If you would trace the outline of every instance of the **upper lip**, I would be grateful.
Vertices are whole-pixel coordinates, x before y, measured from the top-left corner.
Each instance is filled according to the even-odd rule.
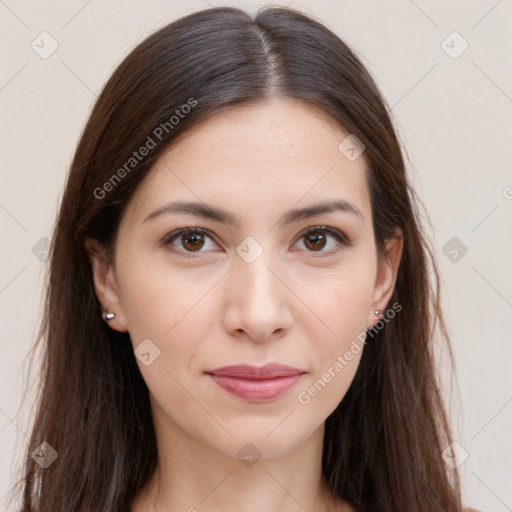
[[[215,375],[255,380],[261,380],[298,375],[306,373],[302,370],[285,365],[274,363],[269,363],[262,367],[257,367],[249,365],[235,365],[227,366],[206,372],[206,373]]]

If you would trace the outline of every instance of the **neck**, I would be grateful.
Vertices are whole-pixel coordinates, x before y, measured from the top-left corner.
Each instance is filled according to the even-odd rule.
[[[158,448],[158,466],[149,482],[136,497],[132,505],[132,512],[184,512],[215,512],[221,510],[236,510],[240,512],[295,512],[305,510],[329,512],[352,510],[346,505],[343,509],[341,500],[333,498],[322,478],[321,463],[324,429],[324,424],[292,451],[276,457],[266,458],[253,446],[245,446],[247,456],[231,457],[220,451],[206,441],[196,439],[173,423],[161,422],[155,416],[155,430]]]

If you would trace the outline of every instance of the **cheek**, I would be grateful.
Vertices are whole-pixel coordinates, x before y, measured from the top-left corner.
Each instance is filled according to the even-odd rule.
[[[334,410],[343,399],[351,385],[358,368],[364,347],[365,335],[365,328],[367,317],[367,297],[359,297],[342,295],[333,305],[327,305],[324,310],[326,322],[332,332],[325,329],[312,329],[309,338],[311,342],[310,349],[312,365],[311,372],[297,390],[296,401],[305,412],[313,417],[326,419]]]
[[[344,349],[354,337],[365,331],[371,306],[371,298],[373,289],[370,282],[365,275],[359,276],[352,276],[350,281],[347,281],[332,292],[330,301],[324,305],[325,310],[328,311],[332,326],[333,336],[328,339],[328,345],[333,349],[338,351]]]
[[[371,259],[363,263],[360,259],[360,264],[348,266],[325,281],[320,292],[310,292],[311,309],[317,314],[308,324],[308,338],[311,342],[309,349],[313,365],[312,372],[297,392],[297,401],[311,413],[326,417],[333,411],[345,395],[351,384],[359,365],[363,350],[368,317],[371,312],[371,302],[374,282]]]
[[[155,410],[163,411],[176,423],[183,417],[194,417],[202,414],[189,393],[197,387],[198,369],[203,363],[200,356],[207,350],[205,346],[218,319],[216,312],[218,305],[215,284],[219,277],[204,269],[178,269],[168,264],[146,263],[152,259],[147,255],[138,255],[132,250],[130,259],[119,263],[119,277],[120,293],[131,339],[136,355],[143,344],[150,340],[151,363],[146,366],[144,358],[137,357],[137,364],[154,400],[159,404]],[[175,411],[181,412],[175,417]]]
[[[175,423],[186,427],[186,420],[200,417],[204,412],[191,397],[197,384],[195,380],[197,371],[194,364],[212,327],[214,302],[208,292],[212,287],[211,277],[192,272],[169,271],[165,267],[156,265],[137,265],[135,258],[122,267],[123,272],[120,281],[120,294],[122,298],[122,306],[126,316],[131,340],[137,356],[138,348],[149,340],[150,364],[146,364],[144,358],[137,357],[137,365],[150,392],[153,410],[156,415],[155,421],[159,421],[164,417],[170,419]]]
[[[343,348],[344,344],[366,328],[368,317],[370,312],[374,281],[371,262],[365,264],[360,261],[358,265],[346,265],[338,271],[320,277],[316,280],[315,289],[303,287],[302,295],[308,297],[307,304],[316,315],[316,320],[312,320],[309,324],[311,339],[318,338],[321,333],[321,341],[320,346],[327,351]]]
[[[191,323],[190,319],[197,307],[203,310],[208,309],[207,293],[211,285],[211,276],[200,270],[188,269],[184,271],[165,263],[143,251],[132,250],[129,257],[119,261],[119,288],[122,306],[130,335],[135,346],[146,338],[154,339],[162,350],[173,339],[181,338],[187,341],[186,345],[191,347],[194,335],[196,339],[203,324]]]

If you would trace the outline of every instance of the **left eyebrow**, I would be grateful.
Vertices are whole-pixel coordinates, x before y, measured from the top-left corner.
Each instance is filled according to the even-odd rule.
[[[239,220],[230,212],[226,210],[199,202],[178,201],[166,204],[151,213],[144,221],[144,223],[164,214],[177,213],[184,213],[211,220],[236,227],[239,226]],[[364,218],[360,210],[353,204],[343,199],[339,199],[319,203],[302,208],[291,209],[283,214],[277,224],[282,226],[308,218],[340,211],[350,213],[358,217],[364,224]]]

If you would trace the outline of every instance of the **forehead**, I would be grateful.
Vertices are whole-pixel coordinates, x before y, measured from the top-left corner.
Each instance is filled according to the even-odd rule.
[[[299,202],[306,204],[329,198],[340,198],[354,202],[366,217],[370,209],[367,181],[367,166],[364,154],[352,162],[337,148],[349,134],[335,119],[312,106],[286,99],[280,99],[261,105],[243,105],[221,112],[188,130],[175,139],[158,160],[140,185],[129,207],[133,216],[139,220],[151,210],[173,199],[201,201],[234,210],[241,214],[288,209]]]

